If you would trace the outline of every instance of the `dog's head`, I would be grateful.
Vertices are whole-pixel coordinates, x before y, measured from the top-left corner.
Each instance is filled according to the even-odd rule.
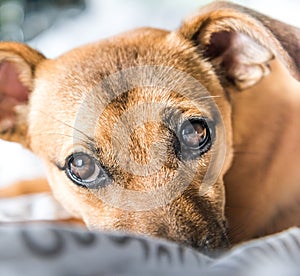
[[[242,90],[255,84],[269,72],[268,62],[276,56],[297,76],[297,67],[300,61],[296,56],[296,41],[290,42],[296,31],[291,27],[232,4],[218,3],[206,7],[185,21],[179,29],[173,32],[149,28],[136,30],[73,50],[54,60],[47,59],[39,53],[25,45],[14,43],[0,43],[0,48],[1,138],[24,144],[44,160],[50,183],[56,196],[63,205],[76,216],[81,217],[89,228],[125,230],[163,237],[200,248],[213,248],[227,245],[224,212],[224,193],[223,176],[230,165],[232,137],[230,95],[229,90]]]

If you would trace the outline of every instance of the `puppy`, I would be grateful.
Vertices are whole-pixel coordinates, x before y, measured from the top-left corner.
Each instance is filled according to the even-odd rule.
[[[299,224],[298,205],[300,198],[299,179],[300,144],[297,123],[300,114],[299,57],[300,31],[295,28],[234,4],[217,2],[205,7],[186,19],[178,29],[172,32],[149,28],[139,29],[75,49],[53,60],[48,59],[33,49],[23,44],[8,42],[0,43],[1,138],[21,143],[41,157],[45,164],[49,182],[55,196],[74,217],[82,218],[89,229],[122,230],[162,237],[187,245],[203,249],[219,248],[228,245],[226,222],[227,218],[229,238],[234,243]]]

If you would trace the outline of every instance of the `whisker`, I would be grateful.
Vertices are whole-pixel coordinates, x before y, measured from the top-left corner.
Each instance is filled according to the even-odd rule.
[[[210,95],[208,96],[204,96],[200,98],[200,100],[205,99],[217,98],[221,98],[223,96],[217,95]]]
[[[77,136],[67,134],[56,132],[42,132],[44,133],[38,132],[30,132],[34,135],[37,136],[52,135],[58,135],[66,137],[75,138],[80,141],[86,144],[87,142],[86,140]]]
[[[67,123],[47,113],[41,110],[36,110],[34,111],[39,112],[43,114],[49,118],[49,117],[57,122],[58,122],[62,124],[67,127],[71,128],[72,130],[76,131],[81,134],[85,137],[90,141],[93,143],[94,143],[94,139],[92,138],[82,131],[71,125],[70,125]]]

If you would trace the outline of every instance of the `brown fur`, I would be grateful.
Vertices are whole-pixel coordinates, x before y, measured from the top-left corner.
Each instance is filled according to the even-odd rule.
[[[298,223],[298,216],[282,217],[291,210],[297,212],[299,174],[296,167],[299,149],[295,124],[299,114],[298,99],[299,83],[290,76],[299,77],[296,39],[289,45],[286,40],[298,35],[299,31],[292,27],[267,18],[254,12],[236,5],[218,2],[201,9],[196,15],[187,19],[177,31],[171,32],[148,28],[136,30],[73,50],[54,60],[49,60],[23,45],[8,43],[0,43],[0,55],[2,63],[11,62],[11,57],[19,59],[17,68],[22,86],[18,92],[24,91],[24,87],[30,91],[29,104],[24,100],[13,105],[25,104],[25,108],[3,113],[2,120],[9,114],[11,128],[3,128],[1,137],[23,143],[27,142],[30,149],[43,159],[46,166],[49,182],[57,199],[75,216],[83,219],[89,228],[125,230],[163,237],[199,248],[214,248],[227,245],[225,215],[228,219],[230,239],[234,242],[277,231]],[[226,129],[226,136],[222,136],[222,121],[215,121],[216,137],[211,149],[197,159],[183,162],[174,151],[174,138],[163,120],[167,118],[177,124],[176,114],[171,112],[173,107],[187,118],[204,116],[214,120],[214,112],[195,94],[198,88],[179,76],[171,77],[170,68],[183,72],[199,82],[209,92],[220,112]],[[114,183],[104,189],[94,190],[85,189],[73,183],[64,172],[66,158],[76,150],[91,154],[112,177]],[[113,74],[133,67],[163,65],[159,76],[164,82],[176,87],[177,91],[154,86],[141,87],[137,86],[118,94],[124,85],[132,85],[125,82],[104,82]],[[220,152],[226,146],[226,157],[213,185],[202,193],[204,178],[214,154]],[[131,198],[117,194],[116,187],[121,187],[137,193]],[[152,190],[162,190],[145,202],[141,194]],[[180,194],[173,198],[173,189],[189,184]],[[22,67],[25,72],[34,72],[30,80],[21,78]],[[0,93],[15,99],[14,93],[0,87]],[[117,205],[109,204],[102,198],[111,194]],[[133,82],[138,83],[145,73],[133,74]],[[152,209],[133,209],[144,204],[154,204]],[[195,107],[191,99],[200,99],[201,109]],[[135,124],[141,118],[148,119],[147,123]],[[132,130],[127,141],[125,137],[127,129]],[[147,107],[146,103],[156,105],[155,110]],[[154,170],[162,160],[163,164],[158,171]],[[131,173],[138,168],[142,174]],[[150,120],[157,112],[160,117]],[[172,179],[172,187],[165,186]],[[130,115],[122,118],[125,111]],[[273,86],[275,79],[280,84]],[[147,75],[147,80],[152,81],[151,76]],[[174,177],[180,171],[180,178]],[[226,191],[226,209],[225,200],[224,187]],[[269,63],[275,57],[275,62]]]

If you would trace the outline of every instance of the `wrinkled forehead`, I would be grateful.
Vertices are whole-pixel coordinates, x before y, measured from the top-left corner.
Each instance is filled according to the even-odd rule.
[[[161,65],[137,65],[139,66],[129,67],[109,75],[102,79],[94,86],[92,90],[85,94],[77,111],[77,121],[80,125],[80,128],[90,132],[94,128],[96,123],[100,121],[104,124],[108,124],[117,120],[123,117],[123,124],[128,125],[135,123],[141,124],[151,121],[169,123],[176,119],[180,121],[186,118],[199,117],[210,118],[215,121],[219,120],[216,107],[213,98],[202,84],[192,76],[184,72],[172,67]],[[86,117],[86,113],[93,114],[94,118]]]

